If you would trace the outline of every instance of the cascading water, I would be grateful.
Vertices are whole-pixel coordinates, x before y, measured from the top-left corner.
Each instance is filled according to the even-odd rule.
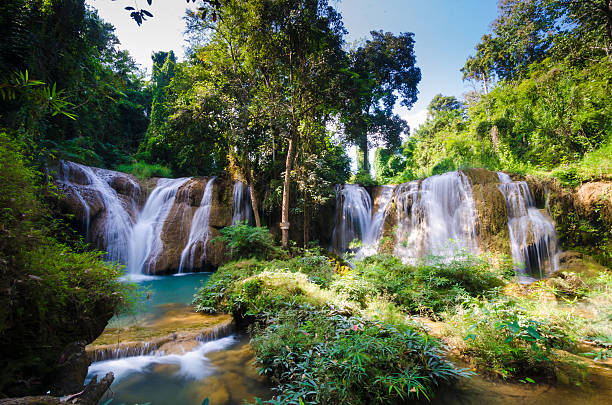
[[[240,222],[244,221],[248,224],[252,224],[252,212],[250,196],[249,191],[249,187],[240,181],[236,181],[233,188],[233,211],[232,224],[236,224]]]
[[[371,224],[371,214],[372,204],[371,197],[363,187],[353,184],[348,184],[336,187],[336,213],[340,215],[336,217],[336,221],[332,236],[333,250],[338,253],[342,253],[347,251],[351,242],[355,239],[363,240],[370,230]]]
[[[76,171],[84,175],[86,183],[72,188],[74,192],[82,203],[86,214],[86,229],[89,234],[89,206],[79,190],[83,189],[98,193],[104,206],[105,214],[102,235],[104,248],[107,252],[105,258],[110,261],[126,262],[128,258],[128,242],[131,236],[132,219],[123,204],[117,193],[110,185],[118,173],[107,170],[89,167],[72,162],[62,161],[60,165],[61,175],[61,181],[68,185],[75,186],[69,181],[71,172]],[[132,181],[133,190],[141,191],[139,185]]]
[[[452,257],[459,251],[464,250],[474,254],[478,253],[475,224],[476,212],[471,186],[468,179],[463,173],[456,171],[430,177],[422,181],[415,181],[400,185],[396,191],[396,208],[398,217],[397,242],[394,252],[405,261],[409,262],[414,261],[428,254],[432,254],[447,257]]]
[[[201,267],[206,255],[206,248],[208,240],[210,236],[209,225],[209,220],[212,203],[213,188],[215,178],[213,177],[207,182],[200,205],[194,215],[191,225],[189,239],[181,254],[180,264],[178,272],[183,273],[187,264],[189,269],[193,269]],[[199,263],[195,267],[195,260],[198,255],[199,250]]]
[[[500,183],[499,188],[506,200],[506,205],[508,213],[508,224],[512,255],[514,262],[520,266],[516,269],[525,275],[542,277],[550,274],[558,269],[558,249],[555,228],[553,222],[540,212],[535,206],[533,198],[526,182],[522,181],[513,182],[507,173],[498,172]]]
[[[358,251],[357,255],[358,257],[369,256],[377,253],[378,243],[382,235],[385,220],[385,216],[393,195],[394,186],[381,186],[380,196],[378,198],[378,207],[371,219],[370,224],[365,233],[362,240],[363,244],[362,248]]]
[[[132,274],[145,273],[150,273],[150,269],[155,263],[156,259],[161,252],[162,247],[161,234],[164,223],[170,211],[175,199],[178,189],[189,180],[189,178],[169,179],[163,178],[158,180],[157,185],[147,200],[143,209],[138,216],[136,223],[133,228],[129,242],[128,272]]]

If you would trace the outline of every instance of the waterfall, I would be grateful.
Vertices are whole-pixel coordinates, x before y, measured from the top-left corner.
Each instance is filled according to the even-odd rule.
[[[558,251],[556,234],[553,222],[539,211],[535,206],[533,198],[526,182],[522,181],[513,182],[507,173],[498,172],[500,183],[499,188],[506,200],[506,205],[508,213],[508,226],[513,260],[520,266],[517,270],[525,275],[543,277],[556,271],[558,267]]]
[[[365,235],[367,235],[371,226],[371,215],[372,203],[371,198],[365,189],[358,185],[350,184],[336,187],[336,221],[332,236],[333,250],[339,253],[347,251],[351,242],[355,239],[364,240]]]
[[[362,257],[376,254],[378,249],[378,243],[382,235],[385,220],[385,216],[393,195],[394,186],[381,186],[380,196],[378,198],[378,206],[376,211],[371,218],[370,224],[365,233],[362,240],[363,244],[362,248],[358,251],[357,256]]]
[[[475,225],[476,211],[471,186],[467,177],[463,173],[456,171],[430,177],[421,181],[415,181],[401,185],[396,189],[397,235],[397,243],[395,247],[395,253],[405,261],[412,262],[428,254],[433,254],[441,256],[453,256],[459,251],[467,251],[474,254],[478,253]]]
[[[206,256],[206,249],[208,240],[210,236],[209,225],[209,220],[212,203],[213,186],[215,178],[213,177],[207,182],[199,208],[195,212],[190,229],[189,239],[181,254],[180,264],[178,272],[182,274],[188,262],[188,269],[192,269],[196,268],[194,264],[198,249],[201,249],[199,260],[198,268],[202,266],[202,262]]]
[[[253,220],[250,193],[250,188],[240,181],[236,181],[233,188],[233,211],[232,224],[234,225],[240,222],[244,221],[248,224],[252,224]]]
[[[161,234],[164,223],[173,205],[178,189],[189,180],[189,178],[169,179],[163,178],[158,180],[155,188],[147,200],[134,225],[129,242],[128,272],[133,274],[142,273],[149,273],[163,247],[161,239]]]
[[[132,219],[123,204],[118,194],[110,185],[118,174],[118,173],[107,170],[89,167],[72,162],[62,161],[60,165],[60,171],[62,172],[61,181],[70,186],[73,191],[82,204],[86,215],[86,229],[89,234],[89,206],[81,193],[81,189],[95,192],[99,195],[104,206],[105,214],[105,219],[103,223],[102,235],[104,248],[107,252],[105,258],[110,261],[115,261],[126,263],[128,256],[128,241],[131,236]],[[86,183],[77,186],[69,181],[71,173],[81,173],[85,178]],[[135,191],[140,191],[139,186],[129,178]],[[131,205],[135,205],[134,200]]]

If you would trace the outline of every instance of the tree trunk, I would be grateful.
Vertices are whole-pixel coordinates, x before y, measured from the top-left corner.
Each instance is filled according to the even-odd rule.
[[[303,228],[304,226],[303,235],[303,246],[305,250],[308,247],[309,239],[310,215],[308,211],[308,205],[306,197],[306,193],[304,193],[304,207],[303,211],[304,215]]]
[[[483,73],[482,75],[484,86],[485,95],[486,94],[488,94],[488,81],[486,73]]]
[[[609,42],[607,47],[606,47],[609,53],[608,54],[609,57],[612,61],[612,52],[610,52],[612,48],[612,0],[608,0],[607,4],[607,8],[606,10],[604,5],[604,10],[606,17],[606,30],[608,37]]]
[[[363,164],[362,169],[367,173],[369,173],[369,166],[368,151],[367,138],[367,134],[363,134],[361,140],[360,144],[360,148],[363,154]]]
[[[282,234],[282,247],[287,250],[289,246],[289,221],[290,177],[295,151],[295,145],[297,141],[297,131],[293,128],[289,142],[285,168],[285,174],[283,188],[282,213],[280,226]]]
[[[253,176],[252,170],[248,168],[247,173],[247,181],[249,188],[251,203],[255,221],[256,227],[261,227],[261,221],[259,211],[259,203],[257,195],[255,191]]]

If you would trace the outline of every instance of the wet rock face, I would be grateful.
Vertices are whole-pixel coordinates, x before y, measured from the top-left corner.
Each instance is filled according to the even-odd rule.
[[[178,271],[181,260],[181,255],[188,241],[194,215],[200,206],[203,196],[205,187],[210,178],[193,178],[179,188],[173,205],[167,217],[162,230],[161,237],[163,245],[162,250],[158,256],[156,261],[151,267],[151,273],[156,274],[174,273]],[[212,204],[210,209],[209,236],[206,251],[206,258],[202,269],[188,269],[188,271],[197,270],[210,270],[220,265],[225,259],[225,250],[222,242],[209,242],[219,234],[219,229],[232,225],[232,192],[233,184],[227,179],[216,178],[213,185]],[[196,246],[194,253],[196,257],[203,257],[202,244]]]
[[[104,228],[106,207],[105,201],[99,189],[92,182],[90,177],[92,173],[111,187],[116,193],[121,205],[133,222],[136,218],[138,209],[144,202],[144,194],[137,179],[132,175],[104,169],[90,168],[90,173],[85,172],[83,166],[67,162],[60,162],[58,167],[55,171],[55,177],[56,183],[63,196],[60,202],[60,210],[65,214],[73,215],[72,222],[76,229],[81,230],[88,240],[94,241],[96,246],[103,249],[106,241],[100,239],[101,233],[100,229]]]
[[[85,351],[86,341],[79,341],[68,345],[60,357],[56,368],[51,376],[50,390],[52,395],[57,396],[62,396],[77,392],[81,390],[86,377],[88,368],[91,362]]]
[[[574,188],[563,187],[555,178],[537,178],[529,176],[525,179],[533,191],[538,207],[547,209],[555,223],[560,243],[564,249],[580,249],[595,257],[599,262],[605,265],[612,265],[612,215],[612,181],[604,180],[588,182]]]
[[[473,184],[472,188],[475,205],[478,214],[476,218],[476,233],[481,253],[489,251],[510,255],[510,249],[508,225],[508,215],[506,207],[506,201],[498,186],[499,182],[495,183]]]

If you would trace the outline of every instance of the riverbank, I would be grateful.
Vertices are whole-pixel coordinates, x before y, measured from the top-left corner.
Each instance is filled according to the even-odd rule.
[[[391,256],[374,256],[356,262],[353,269],[338,265],[324,256],[313,254],[282,261],[243,260],[220,267],[196,298],[196,308],[203,312],[227,312],[251,324],[252,345],[262,371],[276,387],[275,399],[293,403],[357,403],[365,401],[380,403],[413,399],[447,400],[453,391],[475,403],[489,400],[493,403],[521,403],[538,398],[536,404],[562,397],[576,400],[582,395],[598,405],[610,390],[608,350],[612,335],[609,321],[611,279],[609,270],[587,260],[574,260],[584,264],[582,269],[575,263],[554,276],[527,286],[517,283],[503,263],[469,256],[452,260],[406,265]],[[435,331],[429,330],[430,320],[437,320]],[[429,368],[422,368],[419,359],[424,359]],[[465,366],[451,364],[449,357]],[[444,388],[457,381],[457,388]]]

